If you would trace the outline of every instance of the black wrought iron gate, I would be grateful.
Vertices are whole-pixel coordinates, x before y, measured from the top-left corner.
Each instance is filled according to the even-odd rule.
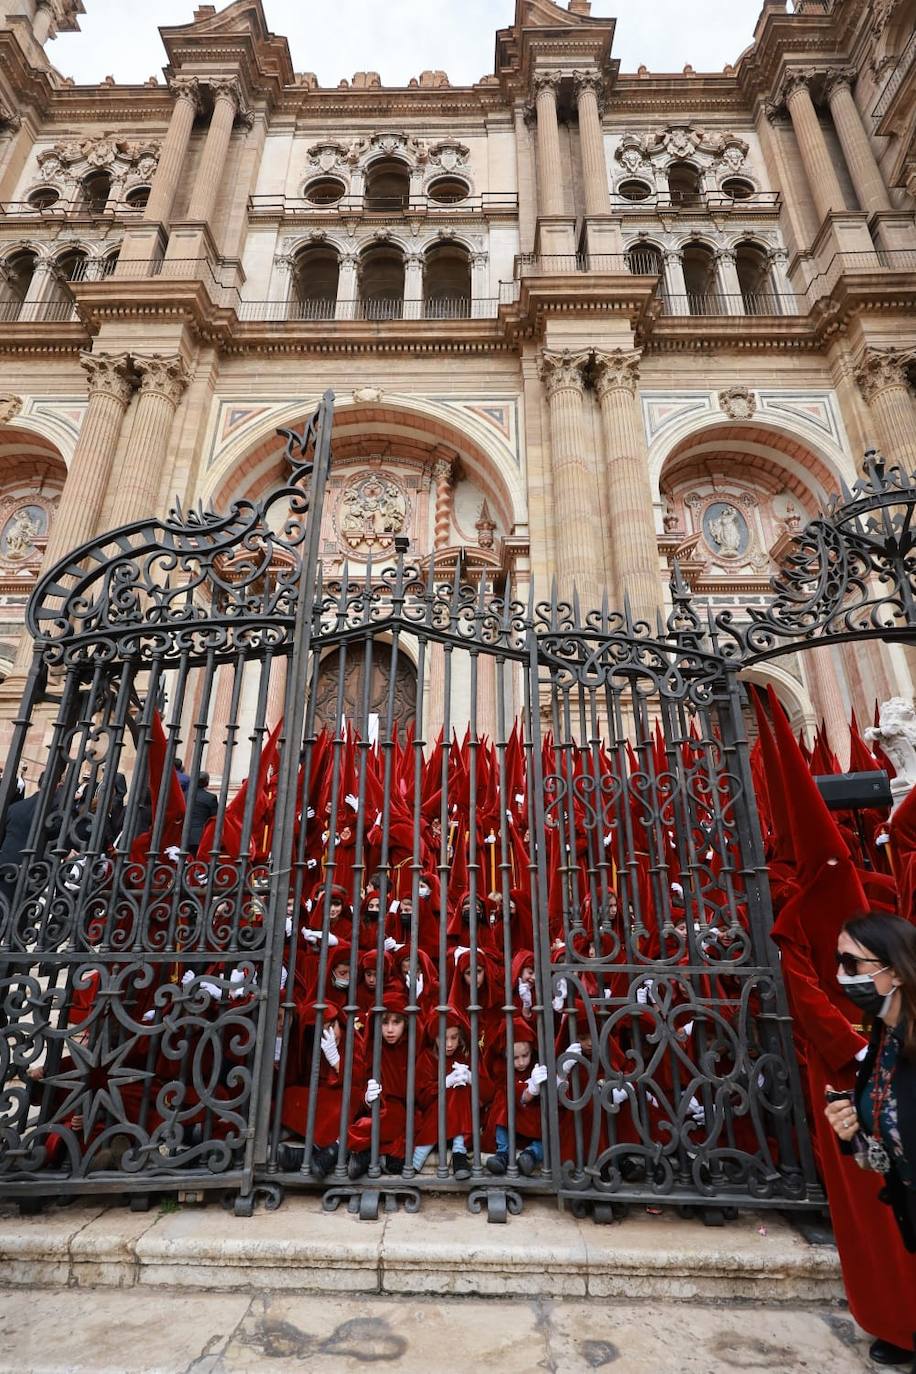
[[[283,1188],[322,1187],[328,1208],[344,1200],[371,1216],[392,1195],[416,1207],[424,1190],[467,1192],[471,1206],[503,1215],[532,1190],[603,1209],[622,1201],[806,1206],[819,1199],[778,964],[736,676],[749,643],[728,623],[704,630],[677,578],[669,623],[649,629],[623,614],[591,613],[464,568],[412,562],[407,541],[393,538],[378,560],[327,578],[316,556],[334,409],[330,392],[302,435],[285,431],[288,478],[263,502],[133,524],[75,552],[41,581],[28,612],[36,652],[0,791],[0,1013],[0,1191],[9,1196],[222,1188],[247,1212],[260,1189],[275,1204]],[[38,791],[16,801],[19,766],[42,757]],[[756,654],[788,639],[784,615],[777,631],[754,629]]]

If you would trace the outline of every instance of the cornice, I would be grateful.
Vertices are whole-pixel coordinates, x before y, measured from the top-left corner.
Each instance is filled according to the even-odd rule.
[[[14,96],[13,106],[21,114],[23,105],[32,106],[43,119],[56,91],[52,84],[49,72],[32,68],[12,30],[0,28],[0,70],[4,89]]]

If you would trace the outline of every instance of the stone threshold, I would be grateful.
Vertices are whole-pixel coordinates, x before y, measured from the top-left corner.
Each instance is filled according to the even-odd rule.
[[[173,1287],[198,1290],[523,1296],[737,1300],[796,1303],[829,1302],[844,1296],[835,1247],[809,1244],[782,1218],[772,1213],[744,1213],[722,1228],[711,1229],[668,1210],[658,1215],[636,1210],[623,1222],[602,1226],[557,1210],[555,1204],[534,1199],[502,1228],[468,1212],[462,1198],[427,1196],[419,1213],[387,1213],[370,1223],[346,1211],[323,1212],[319,1196],[290,1198],[280,1210],[239,1219],[216,1204],[136,1213],[124,1207],[77,1204],[22,1218],[8,1205],[0,1214],[0,1275],[5,1286],[68,1287]]]

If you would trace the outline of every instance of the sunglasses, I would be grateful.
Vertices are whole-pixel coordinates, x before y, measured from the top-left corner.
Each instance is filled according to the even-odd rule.
[[[880,965],[881,961],[877,958],[858,957],[846,952],[838,952],[836,957],[837,965],[848,977],[857,977],[860,972],[860,965],[869,964]],[[875,971],[883,971],[885,965]]]

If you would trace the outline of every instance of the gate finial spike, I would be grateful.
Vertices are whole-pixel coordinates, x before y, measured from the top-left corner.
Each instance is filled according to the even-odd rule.
[[[572,601],[573,613],[575,621],[577,625],[581,625],[581,615],[579,593],[577,584],[573,583]]]
[[[634,634],[634,628],[631,603],[628,591],[624,590],[624,615],[628,634]]]
[[[657,637],[661,639],[665,639],[667,631],[661,608],[656,606],[656,629]]]

